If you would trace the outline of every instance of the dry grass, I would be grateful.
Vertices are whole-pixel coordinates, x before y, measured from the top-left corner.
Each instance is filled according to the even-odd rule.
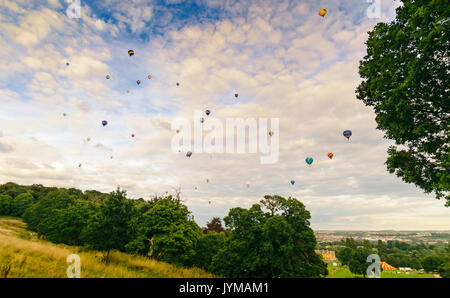
[[[0,218],[0,278],[7,272],[7,277],[14,278],[65,278],[68,265],[66,261],[67,256],[71,254],[78,254],[81,259],[81,277],[90,278],[144,278],[148,277],[189,278],[207,278],[215,276],[196,268],[189,269],[176,267],[169,264],[153,260],[140,256],[135,256],[117,252],[113,252],[111,261],[108,265],[101,261],[103,253],[94,251],[85,251],[78,247],[63,245],[57,245],[38,239],[25,229],[25,224],[19,220],[8,218]]]

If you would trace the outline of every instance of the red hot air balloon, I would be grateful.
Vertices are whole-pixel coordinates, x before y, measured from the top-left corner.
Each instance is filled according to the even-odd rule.
[[[330,152],[329,154],[328,152],[328,156],[331,160],[333,158],[334,154]]]
[[[135,134],[132,134],[131,137],[134,138],[135,136]]]

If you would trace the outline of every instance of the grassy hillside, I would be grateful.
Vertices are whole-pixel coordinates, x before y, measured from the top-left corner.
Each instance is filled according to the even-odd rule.
[[[328,265],[329,276],[328,274],[327,278],[351,278],[358,277],[362,278],[364,276],[360,275],[356,275],[351,272],[350,271],[347,266],[341,266],[341,265],[334,267],[330,262]],[[413,272],[409,274],[403,273],[399,273],[399,274],[392,272],[387,271],[383,271],[382,273],[381,271],[381,278],[434,278],[433,274],[420,274]]]
[[[68,265],[66,261],[67,256],[71,254],[78,254],[81,259],[81,278],[100,278],[104,277],[115,278],[206,278],[215,276],[197,268],[188,269],[175,267],[169,264],[155,261],[144,257],[115,252],[112,256],[112,261],[108,265],[101,261],[102,252],[86,251],[78,247],[63,245],[58,245],[39,239],[29,231],[25,230],[25,224],[17,218],[0,218],[0,277],[4,277],[5,268],[11,267],[8,278],[65,278]]]

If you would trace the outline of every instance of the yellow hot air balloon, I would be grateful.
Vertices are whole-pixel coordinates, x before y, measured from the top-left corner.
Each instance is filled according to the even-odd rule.
[[[324,8],[323,8],[319,10],[319,16],[323,17],[327,14],[327,10]]]

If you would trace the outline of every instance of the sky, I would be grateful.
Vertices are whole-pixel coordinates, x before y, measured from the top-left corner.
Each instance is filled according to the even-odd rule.
[[[302,1],[272,0],[160,0],[156,1],[130,0],[81,1],[80,18],[69,18],[65,11],[71,4],[64,0],[0,0],[0,183],[38,184],[110,192],[119,187],[127,190],[128,197],[145,199],[181,188],[181,197],[192,212],[197,223],[202,226],[214,216],[225,217],[231,207],[247,208],[267,195],[292,196],[303,202],[311,213],[311,227],[316,230],[448,230],[450,226],[450,210],[440,201],[386,171],[387,148],[392,144],[377,128],[374,111],[355,98],[355,90],[359,83],[358,66],[366,51],[367,33],[379,22],[388,22],[394,18],[399,1],[379,0],[380,10],[378,16],[367,12],[371,4],[364,0]],[[226,118],[259,119],[279,119],[279,129],[273,138],[279,141],[279,157],[276,163],[261,164],[260,153],[195,153],[189,158],[171,147],[175,132],[171,124],[177,119],[188,119],[192,125],[199,120],[195,111],[212,111],[207,121],[213,117],[224,123]],[[348,141],[341,133],[349,128],[353,136]],[[304,161],[309,155],[315,159],[310,168]],[[323,7],[327,9],[326,17],[320,17],[317,12]],[[136,52],[131,58],[127,53],[131,48]],[[102,127],[101,120],[107,120],[109,125]],[[327,158],[329,151],[334,153],[334,159]]]

